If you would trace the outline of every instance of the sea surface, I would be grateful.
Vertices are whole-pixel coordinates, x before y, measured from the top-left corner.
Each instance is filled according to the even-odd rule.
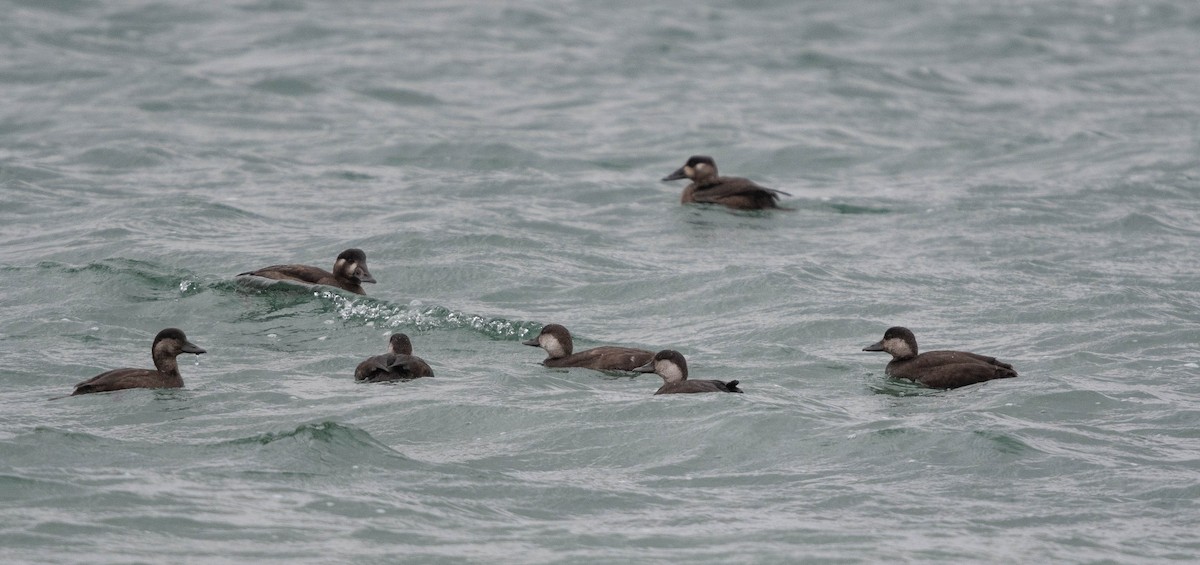
[[[0,0],[0,559],[2,563],[1155,563],[1200,560],[1200,4],[1190,1],[860,1],[464,2]],[[694,378],[739,379],[746,394],[656,395],[658,376],[543,368],[543,351],[519,344],[550,322],[571,328],[578,349],[610,344],[682,351]],[[887,355],[860,351],[896,324],[913,329],[922,349],[974,350],[1012,363],[1022,376],[944,392],[886,378]],[[693,155],[712,155],[722,172],[789,192],[786,211],[744,212],[678,203],[684,184],[659,181]],[[175,326],[209,353],[180,357],[185,389],[135,390],[50,400],[106,369],[149,366],[152,336]],[[332,288],[240,283],[235,274],[280,262],[331,267],[338,252],[362,247],[376,280],[365,298]],[[355,364],[384,350],[389,333],[406,332],[437,377],[393,385],[355,384]]]

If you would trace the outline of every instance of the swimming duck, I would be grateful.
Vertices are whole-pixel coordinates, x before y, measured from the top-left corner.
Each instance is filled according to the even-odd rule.
[[[693,181],[682,192],[681,203],[714,203],[741,210],[774,209],[787,209],[778,206],[779,195],[791,195],[785,192],[760,186],[744,177],[720,177],[714,161],[710,156],[691,156],[684,166],[661,180],[670,181],[687,178]]]
[[[332,286],[361,295],[366,295],[360,283],[375,283],[376,281],[368,271],[365,253],[360,249],[347,249],[337,256],[332,273],[316,267],[296,264],[269,266],[258,270],[241,273],[237,276],[257,276],[275,280],[294,281],[306,283]]]
[[[978,383],[993,379],[1018,377],[1017,373],[1010,364],[1004,363],[995,358],[967,352],[953,351],[931,351],[919,355],[915,336],[909,329],[902,327],[892,327],[886,330],[882,340],[863,349],[863,351],[882,351],[893,355],[884,372],[890,377],[910,380],[932,388],[951,389]]]
[[[604,346],[573,353],[573,343],[570,333],[564,326],[557,324],[544,325],[537,337],[521,342],[525,345],[541,347],[547,352],[548,356],[541,364],[548,367],[575,367],[602,370],[632,371],[648,362],[654,356],[652,352],[640,349],[614,346]]]
[[[75,385],[72,396],[77,395],[135,388],[183,388],[183,381],[178,369],[176,357],[182,353],[205,354],[205,350],[190,342],[181,330],[174,328],[167,328],[157,334],[152,345],[152,358],[156,369],[145,369],[125,368],[108,371]]]
[[[644,373],[656,373],[663,379],[664,383],[654,394],[721,392],[738,393],[744,392],[737,387],[740,381],[736,380],[726,382],[718,380],[688,380],[688,371],[685,358],[679,352],[672,350],[663,350],[654,355],[653,360],[633,371]]]
[[[412,355],[412,346],[409,337],[403,333],[394,333],[389,340],[389,349],[388,353],[371,357],[365,360],[358,365],[355,372],[355,380],[366,382],[381,382],[401,380],[410,380],[423,377],[434,377],[433,370],[423,359]]]

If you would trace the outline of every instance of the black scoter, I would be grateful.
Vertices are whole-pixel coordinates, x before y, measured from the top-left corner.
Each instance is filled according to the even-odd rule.
[[[882,340],[863,349],[863,351],[881,351],[891,354],[892,360],[887,364],[885,372],[889,377],[910,380],[931,388],[952,389],[995,379],[1018,377],[1017,373],[1010,364],[1002,362],[993,357],[958,351],[932,351],[919,354],[915,335],[907,328],[898,326],[887,329]]]

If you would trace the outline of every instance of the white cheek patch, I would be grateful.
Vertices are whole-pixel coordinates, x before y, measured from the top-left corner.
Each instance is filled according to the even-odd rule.
[[[885,351],[895,356],[904,357],[908,357],[913,355],[912,351],[908,345],[907,342],[899,338],[891,338],[885,342],[884,347]]]
[[[667,382],[679,382],[684,380],[683,374],[678,365],[672,362],[664,360],[660,360],[655,363],[655,372]]]
[[[339,274],[345,272],[346,260],[340,258],[336,260],[334,267],[334,273]]]
[[[684,173],[686,177],[691,178],[695,176],[695,169],[694,169],[690,166],[685,166],[684,169]]]
[[[550,334],[542,334],[539,338],[539,343],[542,348],[546,350],[549,356],[554,358],[566,356],[565,349],[556,337]]]

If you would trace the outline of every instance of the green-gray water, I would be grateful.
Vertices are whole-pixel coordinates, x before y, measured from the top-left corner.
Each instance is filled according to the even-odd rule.
[[[1200,541],[1200,9],[1194,2],[344,2],[257,0],[218,2],[29,0],[0,2],[0,560],[6,563],[911,562],[1129,563],[1196,560]],[[572,329],[578,349],[607,343],[681,350],[695,378],[741,379],[745,394],[652,396],[659,378],[541,368],[542,352],[518,342],[552,321]],[[885,379],[885,355],[860,352],[894,324],[913,328],[923,349],[970,349],[1014,363],[1022,377],[941,393]],[[712,154],[722,171],[790,192],[790,212],[744,214],[677,204],[682,185],[658,182],[692,154]],[[108,368],[149,366],[150,339],[163,327],[181,327],[208,355],[180,357],[186,388],[47,399]],[[331,291],[238,285],[235,273],[285,261],[326,267],[346,247],[363,247],[377,280],[364,298]],[[394,386],[354,384],[353,366],[384,349],[389,332],[406,331],[438,377]]]

